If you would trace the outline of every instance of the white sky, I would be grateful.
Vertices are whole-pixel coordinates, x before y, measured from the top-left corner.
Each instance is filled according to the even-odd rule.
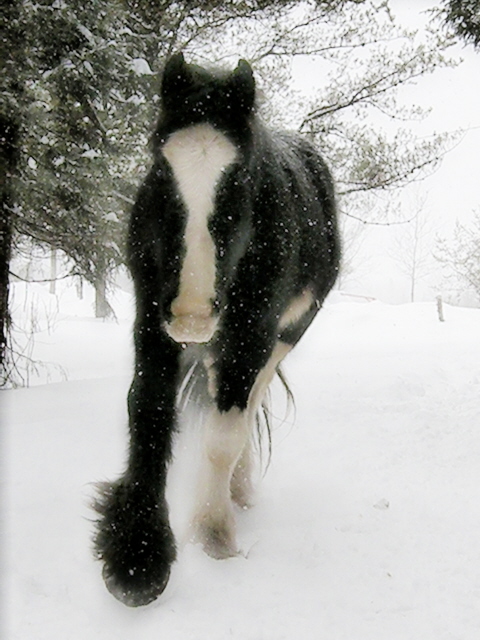
[[[432,210],[437,212],[441,220],[452,223],[457,216],[468,216],[480,203],[480,52],[475,52],[471,46],[458,45],[452,51],[453,56],[464,59],[455,69],[444,69],[420,80],[417,84],[404,92],[405,96],[411,97],[413,103],[433,109],[427,119],[415,128],[421,136],[422,129],[427,133],[431,130],[441,131],[466,130],[464,137],[456,148],[447,155],[435,175],[425,180],[419,189],[427,195],[427,204]],[[439,4],[430,0],[391,0],[390,4],[401,22],[413,26],[421,26],[424,19],[423,11]]]
[[[400,90],[399,95],[401,102],[407,105],[417,105],[431,110],[430,114],[420,122],[400,123],[401,128],[410,128],[421,138],[436,133],[461,130],[466,131],[457,146],[445,156],[437,170],[431,176],[403,190],[402,203],[405,214],[414,213],[420,202],[431,221],[433,230],[431,240],[433,248],[436,233],[449,234],[457,219],[468,222],[474,210],[480,208],[480,52],[475,52],[472,47],[460,43],[448,51],[451,57],[462,60],[457,67],[439,70]],[[408,300],[409,285],[389,256],[391,245],[398,227],[370,228],[365,245],[358,259],[361,267],[368,263],[368,267],[359,269],[356,279],[349,283],[348,290],[374,296],[388,302],[404,302]],[[389,5],[400,26],[421,29],[429,19],[425,12],[429,8],[439,7],[439,0],[390,0]],[[305,88],[311,82],[313,61],[302,61],[300,84]],[[431,299],[437,292],[433,287],[425,285],[419,287],[419,299]],[[431,277],[432,283],[440,277],[435,272]]]

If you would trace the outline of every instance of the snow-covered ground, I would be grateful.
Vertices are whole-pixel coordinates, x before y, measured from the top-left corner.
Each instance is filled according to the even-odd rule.
[[[94,481],[113,478],[122,470],[126,441],[126,397],[131,363],[129,295],[117,295],[118,322],[92,320],[89,300],[77,304],[72,290],[65,290],[57,301],[37,289],[50,330],[36,334],[32,356],[55,364],[30,374],[31,388],[3,391],[3,554],[2,638],[13,640],[147,640],[161,638],[172,640],[319,640],[477,640],[480,625],[480,310],[446,307],[444,324],[438,321],[434,303],[390,306],[375,302],[361,304],[331,300],[284,366],[296,396],[296,415],[281,419],[285,405],[279,384],[273,391],[275,420],[272,462],[258,489],[256,505],[248,512],[237,514],[242,557],[216,562],[192,544],[183,544],[198,431],[187,424],[178,440],[169,491],[173,523],[180,545],[179,558],[164,596],[147,607],[130,610],[112,598],[102,584],[99,565],[91,557],[92,514],[87,506]],[[16,314],[26,314],[31,306],[24,288],[15,286]]]

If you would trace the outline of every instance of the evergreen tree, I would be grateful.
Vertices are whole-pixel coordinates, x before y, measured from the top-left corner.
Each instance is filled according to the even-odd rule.
[[[85,278],[97,288],[99,315],[109,313],[104,291],[110,272],[124,260],[122,248],[128,209],[148,162],[148,141],[158,110],[158,76],[165,59],[175,51],[182,50],[195,59],[224,62],[225,56],[249,58],[270,95],[290,85],[289,66],[295,56],[318,56],[325,64],[325,90],[309,103],[294,104],[294,97],[288,104],[297,117],[294,123],[278,118],[279,125],[295,126],[317,141],[335,170],[340,192],[358,198],[358,194],[401,186],[436,162],[443,152],[446,140],[440,136],[421,146],[406,135],[391,140],[368,125],[363,113],[371,107],[396,115],[400,110],[393,97],[397,87],[446,63],[443,54],[446,44],[438,39],[418,45],[409,44],[411,37],[395,28],[385,1],[379,4],[373,0],[319,0],[301,3],[282,0],[175,1],[171,0],[37,0],[9,1],[5,10],[2,43],[6,59],[2,109],[2,170],[7,178],[2,187],[3,208],[0,229],[2,279],[8,271],[10,239],[26,237],[43,246],[59,250],[71,259],[72,272]],[[387,52],[385,43],[392,38],[403,41],[403,48]],[[268,119],[275,120],[273,110],[263,112]],[[7,300],[4,280],[1,301]],[[6,307],[1,308],[2,322],[6,317]]]
[[[444,21],[453,31],[457,36],[474,45],[475,48],[480,48],[480,0],[447,0],[441,10],[441,15]]]
[[[146,159],[148,134],[157,108],[158,73],[165,57],[177,47],[203,29],[205,21],[212,25],[226,22],[248,14],[263,13],[270,8],[293,4],[288,2],[174,2],[74,0],[57,0],[53,2],[19,2],[19,20],[25,36],[24,84],[27,100],[22,115],[20,161],[15,191],[14,226],[16,233],[63,252],[72,260],[72,272],[80,275],[97,287],[97,313],[104,316],[109,310],[105,297],[105,285],[109,273],[123,261],[122,245],[125,226],[125,211],[133,195]]]
[[[460,285],[460,289],[464,291],[466,287],[476,293],[477,302],[480,302],[480,208],[475,213],[471,224],[462,224],[457,220],[452,239],[438,238],[435,258],[450,270],[450,281],[453,277]]]
[[[1,199],[0,222],[0,367],[2,369],[7,340],[7,334],[10,322],[8,302],[9,292],[9,266],[12,249],[12,242],[14,226],[13,215],[15,204],[14,179],[19,167],[20,134],[23,106],[23,79],[22,72],[24,65],[22,44],[25,34],[21,21],[18,3],[14,0],[7,0],[4,5],[0,20],[0,59],[5,63],[1,83],[0,122],[0,179]]]

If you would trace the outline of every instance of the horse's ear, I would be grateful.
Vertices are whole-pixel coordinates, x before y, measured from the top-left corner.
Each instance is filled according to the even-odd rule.
[[[246,113],[252,112],[255,102],[255,81],[252,68],[246,60],[241,59],[233,72],[231,77],[232,93],[235,100],[236,104],[240,105],[241,109]]]
[[[192,79],[188,64],[186,62],[182,53],[176,53],[167,62],[164,69],[161,84],[161,96],[165,104],[186,90],[191,85]]]

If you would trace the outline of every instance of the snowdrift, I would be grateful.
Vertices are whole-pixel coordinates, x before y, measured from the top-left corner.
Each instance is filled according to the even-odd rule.
[[[39,289],[36,302],[37,330],[29,354],[50,364],[29,373],[30,388],[2,391],[3,450],[3,636],[11,640],[92,639],[244,640],[386,640],[475,640],[480,628],[480,330],[480,310],[445,307],[445,323],[439,323],[434,303],[390,306],[376,302],[327,304],[294,353],[286,360],[285,369],[296,396],[296,411],[284,417],[285,405],[280,384],[273,387],[274,435],[273,458],[264,478],[260,478],[256,506],[238,516],[242,556],[225,561],[214,561],[184,539],[200,431],[192,412],[185,418],[168,484],[173,524],[179,544],[179,558],[166,591],[157,602],[136,610],[124,608],[104,589],[98,564],[91,558],[92,513],[88,506],[95,481],[114,478],[122,469],[126,445],[126,397],[131,366],[131,296],[120,292],[114,302],[116,322],[91,319],[91,300],[78,301],[69,289],[54,301]],[[32,292],[15,285],[16,314],[30,314]]]

